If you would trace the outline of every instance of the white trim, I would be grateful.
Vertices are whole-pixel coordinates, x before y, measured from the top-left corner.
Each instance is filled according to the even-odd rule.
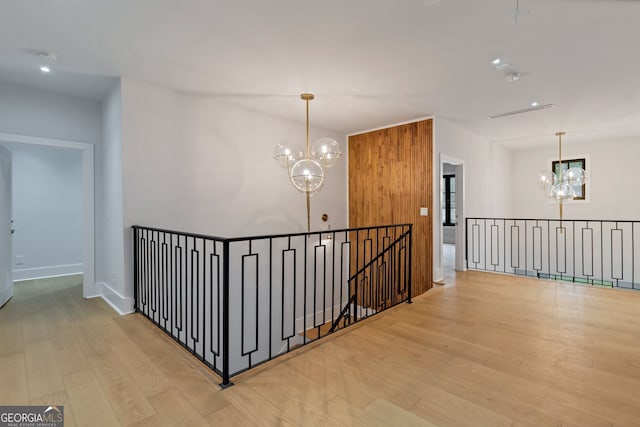
[[[370,132],[387,129],[388,128],[404,125],[418,122],[431,119],[434,120],[436,116],[425,116],[427,117],[417,118],[402,122],[383,126],[367,130],[359,131],[353,133],[347,134],[347,138],[351,136],[354,136]]]
[[[345,196],[344,206],[346,206],[346,216],[345,221],[347,228],[351,228],[350,217],[350,202],[349,204],[350,196],[350,191],[349,193],[350,185],[350,171],[349,164],[350,160],[349,155],[349,140],[348,136],[345,136],[345,151],[344,155],[345,161],[345,181],[344,179],[345,190],[346,198]]]
[[[83,260],[84,268],[83,291],[83,297],[88,298],[93,295],[97,294],[95,279],[95,215],[94,194],[95,184],[94,161],[94,146],[88,143],[57,139],[12,134],[4,133],[0,133],[0,141],[6,142],[19,143],[80,150],[82,151],[83,173],[83,223],[84,228],[83,239]]]
[[[21,281],[55,277],[68,276],[72,275],[83,274],[84,265],[81,263],[79,264],[75,264],[52,266],[21,269],[17,269],[13,270],[13,281],[16,282]]]
[[[121,315],[129,314],[134,312],[134,301],[133,297],[125,297],[104,282],[95,284],[99,291],[98,294],[91,297],[100,297],[112,307],[117,312]]]

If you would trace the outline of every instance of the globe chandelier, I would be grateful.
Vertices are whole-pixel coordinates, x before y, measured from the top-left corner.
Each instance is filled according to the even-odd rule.
[[[326,174],[325,169],[333,166],[342,155],[339,145],[333,138],[324,137],[319,139],[310,146],[309,131],[309,102],[315,98],[314,94],[304,93],[299,96],[306,104],[306,149],[304,150],[297,145],[290,145],[282,142],[275,147],[273,158],[282,168],[286,169],[291,183],[295,188],[306,196],[307,226],[307,231],[310,231],[310,198],[323,188]]]
[[[577,196],[576,189],[580,187],[586,182],[587,178],[586,171],[578,167],[570,167],[564,170],[562,159],[562,138],[566,132],[558,132],[555,134],[558,138],[558,153],[559,151],[557,174],[553,171],[544,171],[539,173],[537,177],[537,182],[543,187],[549,198],[555,200],[559,205],[560,221],[562,221],[563,213],[563,203],[572,200]]]

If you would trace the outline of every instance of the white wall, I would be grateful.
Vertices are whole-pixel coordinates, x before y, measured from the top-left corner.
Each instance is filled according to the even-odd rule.
[[[434,212],[433,221],[434,231],[433,235],[434,253],[434,280],[441,280],[443,276],[442,267],[442,246],[440,194],[440,164],[441,154],[459,159],[464,162],[464,217],[509,216],[511,207],[510,198],[511,184],[509,179],[511,175],[511,152],[503,147],[498,146],[445,118],[437,117],[434,120],[434,179],[438,188],[434,189],[433,207]],[[462,202],[458,194],[458,205]]]
[[[640,220],[640,199],[637,195],[637,187],[640,180],[640,169],[637,164],[640,157],[640,137],[632,139],[607,141],[583,144],[571,143],[569,138],[563,139],[563,158],[567,159],[581,155],[589,155],[587,167],[590,178],[588,183],[591,193],[589,202],[577,201],[564,206],[563,217],[567,219],[639,220]],[[557,146],[546,146],[538,148],[513,151],[511,176],[512,186],[512,213],[515,218],[558,218],[559,212],[557,204],[548,203],[543,189],[536,184],[536,173],[550,168],[550,161],[557,158]]]
[[[24,144],[7,144],[13,154],[13,177],[12,186],[14,227],[16,231],[13,237],[13,280],[22,280],[83,272],[83,196],[82,155],[80,151]],[[23,257],[23,263],[18,264],[17,257]]]
[[[101,261],[96,268],[96,280],[100,285],[102,295],[120,312],[127,312],[131,310],[133,302],[130,296],[122,295],[124,271],[123,201],[122,176],[122,129],[121,84],[119,79],[104,99],[102,103],[102,141],[100,153],[102,161],[102,185],[101,192],[103,196],[97,203],[96,215],[99,222],[103,225],[97,240],[101,241],[99,257]]]
[[[5,133],[67,140],[95,144],[99,144],[101,136],[101,108],[100,103],[94,100],[83,99],[38,89],[4,83],[0,82],[0,132]]]
[[[281,141],[304,141],[305,133],[304,122],[292,122],[235,106],[212,97],[181,94],[144,83],[122,79],[122,141],[124,209],[125,284],[117,289],[124,295],[133,295],[131,264],[131,225],[137,224],[227,237],[285,232],[306,231],[305,198],[289,184],[285,171],[272,160],[274,146]],[[312,229],[320,229],[320,215],[326,211],[333,229],[347,226],[346,160],[338,165],[330,170],[324,189],[312,199]],[[311,140],[327,135],[336,138],[346,153],[345,136],[312,128]],[[304,103],[296,99],[300,106],[303,120]]]

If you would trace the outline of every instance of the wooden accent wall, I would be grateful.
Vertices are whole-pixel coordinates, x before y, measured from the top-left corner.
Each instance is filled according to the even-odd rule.
[[[431,289],[433,273],[432,217],[433,161],[433,126],[432,119],[421,121],[356,135],[349,137],[349,227],[359,227],[406,223],[413,223],[413,242],[412,287],[414,296]],[[428,207],[430,216],[420,216],[420,207]]]

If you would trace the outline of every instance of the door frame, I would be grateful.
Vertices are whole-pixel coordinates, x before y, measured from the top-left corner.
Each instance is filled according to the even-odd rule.
[[[8,231],[7,241],[0,242],[2,246],[8,246],[8,254],[2,257],[9,263],[5,266],[8,271],[0,271],[0,308],[10,301],[13,296],[12,258],[13,260],[12,249],[12,232],[13,228],[12,219],[12,197],[11,193],[12,169],[12,152],[0,143],[0,168],[3,168],[4,160],[5,155],[8,160],[5,170],[0,171],[0,177],[8,172],[8,179],[2,183],[2,188],[8,184],[8,194],[9,198],[8,205],[3,208],[9,208],[8,214],[8,218],[3,218],[3,222],[0,226],[3,230],[1,230],[4,240],[4,231]],[[0,202],[1,204],[4,200],[4,198]],[[8,279],[6,283],[4,279]]]
[[[455,271],[466,271],[465,234],[465,185],[464,160],[444,154],[440,154],[440,159],[439,175],[437,183],[438,191],[438,215],[439,233],[440,239],[439,243],[440,259],[440,271],[442,271],[442,249],[443,241],[442,208],[439,201],[442,192],[441,183],[445,163],[454,165],[456,170],[455,174],[456,180],[456,212],[455,249],[456,253],[455,258]]]
[[[29,136],[4,133],[0,133],[0,142],[18,143],[60,148],[80,150],[82,154],[83,194],[83,298],[89,298],[94,297],[99,295],[95,280],[95,210],[94,187],[95,183],[94,160],[94,144],[58,139]]]

